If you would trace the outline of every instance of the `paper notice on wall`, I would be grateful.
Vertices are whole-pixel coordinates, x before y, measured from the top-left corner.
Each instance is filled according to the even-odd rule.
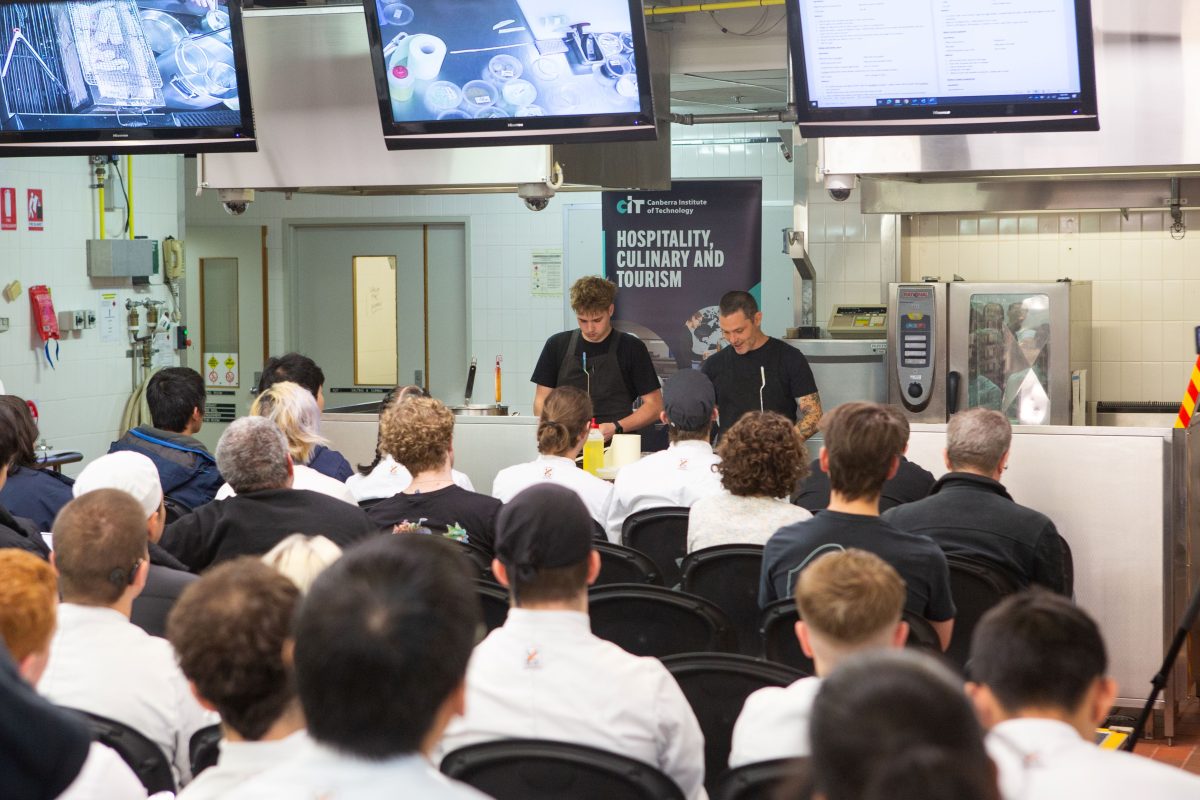
[[[178,353],[174,348],[175,330],[156,331],[151,341],[151,365],[153,369],[176,367],[180,366],[180,361]]]
[[[0,189],[0,230],[7,231],[17,231],[16,190],[14,187],[4,187]]]
[[[102,343],[119,343],[121,339],[121,321],[118,309],[118,302],[116,293],[106,293],[101,296],[97,317],[97,324],[99,331],[99,338]]]
[[[561,248],[536,249],[531,252],[531,294],[535,296],[546,296],[561,297],[563,292],[563,252]]]
[[[44,222],[45,216],[43,190],[39,189],[29,189],[27,192],[27,217],[28,229],[32,231],[39,231],[44,229]]]
[[[239,362],[237,353],[205,353],[203,360],[205,382],[208,387],[217,388],[235,388],[239,386]]]

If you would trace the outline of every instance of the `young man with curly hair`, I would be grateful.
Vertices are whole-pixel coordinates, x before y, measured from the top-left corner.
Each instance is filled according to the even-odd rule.
[[[855,547],[875,554],[895,568],[907,585],[905,609],[929,621],[938,634],[943,650],[949,644],[956,612],[950,590],[948,567],[941,549],[927,536],[906,533],[879,518],[879,499],[884,482],[896,474],[906,439],[904,427],[884,405],[855,401],[841,405],[825,415],[820,424],[825,439],[819,455],[820,467],[830,475],[831,497],[828,508],[811,519],[781,528],[765,545],[759,597],[761,606],[792,594],[800,572],[822,555]]]
[[[663,407],[660,383],[645,344],[634,335],[615,330],[612,324],[616,285],[596,275],[578,279],[570,288],[570,301],[580,328],[553,335],[546,341],[530,379],[536,386],[533,413],[540,416],[543,403],[553,389],[562,386],[574,386],[588,392],[593,402],[596,418],[606,441],[615,434],[638,431],[656,422]],[[632,404],[640,397],[643,404],[635,411]]]
[[[687,552],[725,544],[763,544],[783,526],[810,519],[813,514],[787,501],[792,488],[807,472],[807,451],[794,425],[780,413],[752,411],[746,414],[728,430],[717,449],[721,461],[714,467],[720,475],[725,492],[701,498],[691,507],[688,526]]]
[[[368,516],[376,525],[396,533],[435,533],[467,541],[491,551],[493,546],[495,521],[502,502],[489,496],[467,490],[456,484],[452,471],[454,416],[438,399],[415,397],[388,408],[380,418],[380,447],[411,472],[413,479],[404,490],[368,508]]]

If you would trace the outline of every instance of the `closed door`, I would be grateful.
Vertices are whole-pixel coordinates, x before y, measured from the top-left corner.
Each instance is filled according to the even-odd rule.
[[[328,409],[362,401],[359,391],[417,382],[448,403],[460,403],[467,361],[465,233],[462,224],[416,225],[297,226],[293,231],[292,341],[295,349],[312,357],[325,372]],[[396,362],[392,373],[382,368],[389,358]],[[394,303],[394,314],[390,308],[380,308],[380,303]]]

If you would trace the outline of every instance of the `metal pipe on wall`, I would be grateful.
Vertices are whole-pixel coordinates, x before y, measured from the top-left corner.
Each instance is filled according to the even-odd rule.
[[[647,17],[726,10],[778,6],[785,5],[785,0],[731,0],[727,2],[711,2],[677,6],[663,6],[645,9],[644,13]]]

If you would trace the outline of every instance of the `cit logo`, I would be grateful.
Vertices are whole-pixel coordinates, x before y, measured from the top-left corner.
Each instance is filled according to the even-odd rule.
[[[622,214],[640,214],[645,201],[638,199],[634,199],[631,195],[626,198],[617,201],[616,206],[617,213]]]

